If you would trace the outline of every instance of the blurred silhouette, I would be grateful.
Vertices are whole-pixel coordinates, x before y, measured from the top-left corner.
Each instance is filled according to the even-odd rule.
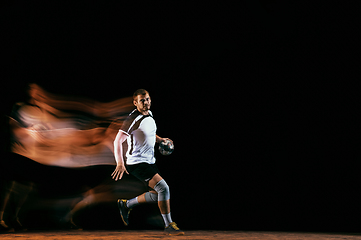
[[[11,150],[12,154],[2,159],[2,165],[12,169],[6,175],[12,175],[8,178],[4,178],[0,205],[0,226],[2,230],[10,231],[23,228],[19,218],[19,213],[29,194],[35,186],[31,179],[36,179],[37,183],[54,179],[52,168],[46,169],[39,173],[35,172],[27,173],[24,168],[28,167],[21,164],[16,165],[16,161],[33,161],[42,165],[47,166],[77,169],[94,166],[115,165],[113,149],[113,141],[121,125],[133,107],[131,98],[124,98],[105,103],[78,97],[67,97],[49,93],[36,84],[29,84],[29,102],[16,103],[9,118]],[[69,205],[69,210],[60,221],[66,226],[73,229],[80,229],[73,221],[72,217],[76,212],[95,201],[105,201],[111,197],[114,202],[114,195],[110,194],[111,190],[106,188],[99,192],[93,190],[98,183],[96,178],[87,183],[82,183],[87,180],[80,180],[74,185],[82,185],[82,190],[77,190],[78,192]],[[70,182],[76,178],[60,174],[61,182],[68,177]],[[16,201],[9,200],[16,197]],[[24,174],[32,176],[23,177]],[[13,201],[16,204],[8,204]]]
[[[10,119],[10,126],[12,134],[12,152],[16,153],[43,164],[48,165],[66,167],[82,167],[96,165],[115,165],[113,153],[113,142],[118,129],[132,107],[130,98],[124,98],[108,103],[102,103],[82,98],[66,98],[61,96],[50,94],[35,84],[31,84],[29,91],[30,98],[29,103],[16,103]]]

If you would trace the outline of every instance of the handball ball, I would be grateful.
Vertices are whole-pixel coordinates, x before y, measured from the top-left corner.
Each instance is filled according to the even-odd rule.
[[[169,155],[173,152],[174,148],[174,144],[171,141],[167,140],[165,141],[160,143],[159,146],[159,150],[162,155]]]

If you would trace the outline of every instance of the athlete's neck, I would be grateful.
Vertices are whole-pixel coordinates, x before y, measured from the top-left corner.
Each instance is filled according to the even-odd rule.
[[[141,114],[147,116],[145,115],[149,115],[149,110],[143,111],[144,110],[139,110],[138,108],[138,110]]]

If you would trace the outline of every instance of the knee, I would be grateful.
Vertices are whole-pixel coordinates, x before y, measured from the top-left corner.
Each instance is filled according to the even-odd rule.
[[[154,187],[154,189],[158,194],[158,201],[165,201],[170,199],[170,192],[169,187],[164,179],[163,179],[157,183]]]
[[[158,194],[150,192],[146,192],[144,196],[147,203],[148,202],[154,202],[158,201]]]

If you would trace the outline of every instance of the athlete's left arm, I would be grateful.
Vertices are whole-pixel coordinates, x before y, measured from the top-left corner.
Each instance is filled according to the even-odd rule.
[[[171,141],[173,144],[173,141],[171,139],[167,138],[162,138],[157,135],[156,136],[156,142],[158,143],[163,142],[167,140]]]

